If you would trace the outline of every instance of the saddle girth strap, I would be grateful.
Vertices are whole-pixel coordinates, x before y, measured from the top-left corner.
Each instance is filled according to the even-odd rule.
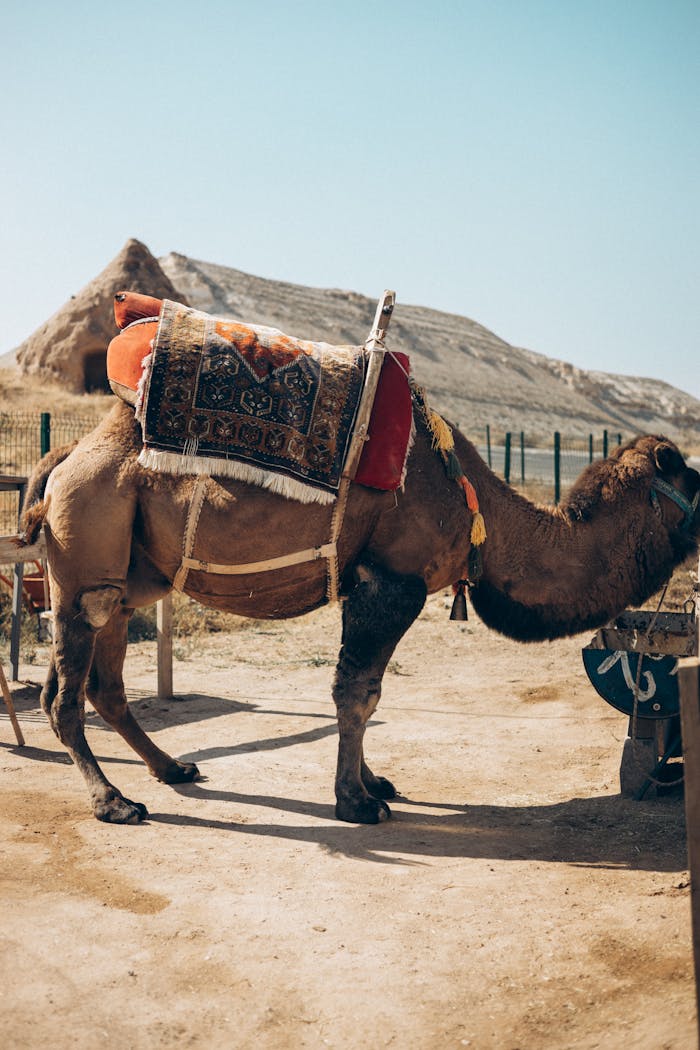
[[[316,548],[311,548],[259,562],[234,565],[211,563],[192,558],[183,558],[182,565],[188,570],[193,570],[222,575],[244,575],[250,573],[264,572],[323,558],[331,559],[336,553],[336,543],[329,543]]]
[[[220,575],[243,575],[271,571],[324,558],[328,560],[328,597],[331,602],[338,601],[337,539],[341,530],[349,480],[343,479],[340,496],[334,511],[330,541],[325,544],[262,561],[237,565],[213,563],[192,557],[200,515],[203,506],[208,475],[197,475],[189,509],[183,540],[183,553],[181,562],[172,583],[174,590],[183,591],[188,574],[191,570]]]

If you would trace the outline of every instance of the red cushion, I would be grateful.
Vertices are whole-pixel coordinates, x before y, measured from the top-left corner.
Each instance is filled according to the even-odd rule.
[[[109,381],[115,393],[124,396],[125,390],[136,392],[142,371],[142,362],[150,351],[150,346],[157,329],[157,321],[145,322],[126,329],[113,339],[108,346],[106,364]],[[132,399],[126,398],[132,403]]]
[[[114,312],[117,325],[121,330],[136,320],[148,317],[159,317],[162,306],[162,300],[154,297],[134,292],[123,291],[116,293],[114,301]]]
[[[406,354],[398,352],[391,353],[386,352],[384,359],[369,423],[368,438],[364,445],[354,482],[367,486],[392,491],[400,487],[412,425],[412,402],[407,377],[410,372],[409,358]]]

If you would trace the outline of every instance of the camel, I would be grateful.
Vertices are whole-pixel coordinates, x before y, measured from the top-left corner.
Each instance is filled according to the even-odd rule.
[[[197,779],[197,767],[164,753],[143,731],[127,706],[122,674],[127,645],[127,622],[134,609],[153,603],[171,590],[180,562],[195,478],[160,474],[139,466],[140,430],[131,409],[119,400],[98,427],[71,449],[37,467],[24,516],[25,541],[32,543],[44,523],[54,618],[53,656],[41,699],[47,718],[85,779],[96,818],[112,823],[137,823],[147,817],[146,807],[125,797],[104,777],[84,734],[84,697],[144,760],[154,778],[170,784]],[[482,550],[482,576],[470,584],[471,604],[488,626],[520,641],[541,641],[597,628],[628,606],[640,604],[659,589],[697,544],[700,522],[697,506],[700,474],[687,466],[676,445],[662,436],[641,436],[587,468],[560,507],[531,504],[490,470],[471,443],[453,427],[456,455],[478,494],[488,534]],[[472,517],[460,487],[448,477],[423,416],[415,410],[416,433],[403,490],[393,494],[351,484],[338,553],[343,638],[332,687],[340,733],[335,788],[337,818],[354,823],[377,823],[391,816],[387,801],[397,796],[392,781],[371,771],[364,758],[364,728],[379,703],[383,675],[397,644],[419,614],[427,596],[465,577]],[[245,565],[325,543],[329,534],[333,506],[298,502],[239,480],[207,478],[193,555],[204,562]],[[255,618],[299,617],[326,602],[326,564],[320,560],[237,577],[190,570],[183,591],[204,605]]]

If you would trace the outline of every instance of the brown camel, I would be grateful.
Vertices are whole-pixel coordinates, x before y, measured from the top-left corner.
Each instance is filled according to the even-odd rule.
[[[45,521],[54,619],[53,660],[41,697],[44,711],[87,782],[95,815],[106,822],[133,823],[147,817],[145,806],[124,798],[99,767],[84,735],[84,695],[145,761],[153,776],[167,783],[190,781],[199,775],[195,765],[178,761],[155,746],[129,712],[122,679],[129,614],[167,594],[180,564],[194,478],[153,473],[137,464],[141,433],[130,408],[119,401],[105,420],[58,464],[40,465],[32,482],[32,500],[25,514],[26,541],[31,542]],[[488,532],[483,551],[483,577],[471,589],[472,605],[489,626],[522,641],[550,639],[594,628],[655,592],[696,545],[700,524],[696,501],[700,475],[686,465],[676,446],[662,437],[643,436],[586,469],[562,507],[535,507],[491,472],[470,443],[455,430],[455,452],[477,491]],[[396,796],[392,782],[371,772],[362,753],[365,725],[379,702],[383,674],[399,640],[419,614],[427,596],[465,576],[471,519],[461,488],[448,477],[420,413],[416,412],[416,440],[409,459],[405,490],[394,495],[352,484],[338,554],[342,603],[342,643],[332,688],[340,730],[336,786],[336,816],[350,822],[375,823],[390,816],[386,800]],[[193,557],[215,564],[247,564],[322,545],[328,538],[333,507],[300,503],[238,481],[207,479]],[[244,576],[219,575],[190,570],[183,590],[202,604],[257,618],[294,618],[326,601],[326,563],[322,560]]]

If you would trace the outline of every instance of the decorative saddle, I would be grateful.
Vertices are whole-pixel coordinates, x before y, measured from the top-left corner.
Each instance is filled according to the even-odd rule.
[[[331,502],[338,491],[367,371],[364,347],[338,346],[292,338],[275,329],[213,316],[178,303],[131,292],[119,292],[115,297],[115,319],[121,332],[108,346],[107,369],[111,390],[134,407],[143,429],[142,465],[165,472],[226,476],[257,484],[303,502]],[[408,379],[410,367],[406,354],[386,353],[354,483],[393,492],[403,484],[412,430],[412,402]]]

